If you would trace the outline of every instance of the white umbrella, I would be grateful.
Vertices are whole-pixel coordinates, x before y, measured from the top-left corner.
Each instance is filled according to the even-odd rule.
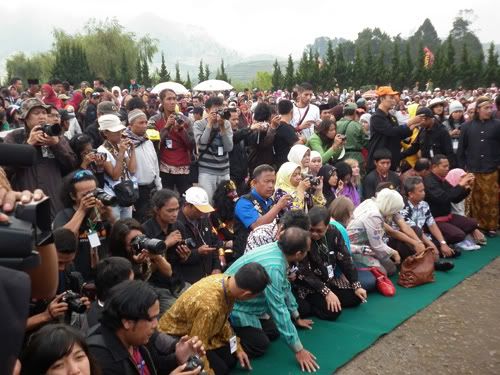
[[[233,86],[226,82],[221,80],[207,80],[200,83],[193,88],[193,90],[198,91],[225,91],[233,89]]]
[[[155,94],[159,94],[162,90],[166,89],[170,89],[174,91],[177,95],[188,94],[189,90],[181,84],[176,82],[170,81],[168,82],[163,82],[156,85],[151,91],[151,93]]]

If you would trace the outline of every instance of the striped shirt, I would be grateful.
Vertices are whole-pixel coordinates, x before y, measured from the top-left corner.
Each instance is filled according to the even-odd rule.
[[[259,318],[266,314],[270,314],[275,322],[280,333],[290,347],[296,352],[302,350],[303,348],[296,329],[292,321],[291,317],[297,318],[299,315],[297,310],[298,306],[295,298],[292,293],[290,284],[287,277],[288,263],[277,243],[277,241],[269,244],[262,246],[244,255],[238,259],[226,270],[226,274],[233,275],[244,265],[253,262],[261,264],[266,270],[269,275],[271,281],[264,291],[255,298],[247,301],[236,301],[231,315],[231,321],[233,326],[240,327],[250,326],[251,327],[262,329]]]

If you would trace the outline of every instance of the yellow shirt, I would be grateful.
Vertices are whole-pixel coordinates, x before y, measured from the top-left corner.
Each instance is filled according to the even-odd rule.
[[[211,350],[219,348],[228,344],[231,337],[235,335],[229,323],[228,319],[234,304],[235,299],[229,293],[227,285],[229,276],[222,274],[214,274],[206,277],[195,283],[179,297],[171,308],[163,314],[159,322],[159,330],[168,334],[178,336],[189,335],[190,337],[197,336],[203,343],[205,350]],[[205,369],[209,374],[213,374],[206,357],[204,357]],[[242,350],[238,339],[238,351]]]

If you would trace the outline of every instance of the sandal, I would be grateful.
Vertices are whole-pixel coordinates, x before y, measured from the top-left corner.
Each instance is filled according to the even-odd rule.
[[[486,238],[483,237],[474,241],[479,245],[483,246],[487,244],[487,242]]]
[[[489,231],[488,231],[484,234],[488,237],[491,238],[495,238],[497,236],[497,232],[495,230],[491,230]]]

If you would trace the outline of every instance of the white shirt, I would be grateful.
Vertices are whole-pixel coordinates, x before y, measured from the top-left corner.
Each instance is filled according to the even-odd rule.
[[[153,144],[149,139],[135,148],[135,152],[137,165],[135,176],[137,179],[139,185],[148,185],[154,182],[157,189],[160,190],[162,187],[160,176],[159,168],[159,164],[157,156],[156,151]]]
[[[107,173],[104,173],[104,191],[112,196],[116,195],[113,189],[114,186],[121,182],[121,177],[116,181],[111,178]],[[106,161],[111,163],[114,168],[116,164],[116,160],[112,154],[102,145],[97,148],[98,153],[99,152],[105,153],[107,157]],[[129,158],[128,152],[125,152],[124,160],[128,160]],[[131,179],[132,181],[136,180],[134,176],[131,173]]]
[[[316,122],[320,120],[320,112],[319,107],[310,103],[308,107],[300,108],[294,104],[293,111],[293,117],[290,124],[294,127],[297,127],[297,125],[307,111],[307,114],[301,123],[302,125],[308,121],[312,121]],[[302,130],[301,133],[303,135],[308,139],[314,134],[314,125],[311,125],[310,127]],[[306,110],[309,106],[309,111]]]

